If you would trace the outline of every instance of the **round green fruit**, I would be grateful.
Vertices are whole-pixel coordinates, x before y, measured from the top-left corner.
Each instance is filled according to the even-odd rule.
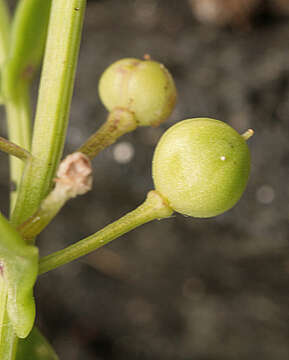
[[[212,217],[220,214],[233,207],[240,198],[246,186],[250,170],[250,153],[245,139],[226,123],[211,118],[196,118],[182,121],[173,126],[162,136],[155,150],[153,161],[153,177],[156,190],[166,198],[170,206],[177,212],[194,217]]]
[[[122,108],[128,110],[134,114],[138,125],[143,126],[157,126],[168,118],[174,108],[176,101],[176,90],[174,82],[168,70],[161,64],[155,61],[147,60],[140,60],[132,58],[125,58],[114,63],[107,68],[100,78],[99,87],[99,95],[104,105],[110,112],[117,108]]]

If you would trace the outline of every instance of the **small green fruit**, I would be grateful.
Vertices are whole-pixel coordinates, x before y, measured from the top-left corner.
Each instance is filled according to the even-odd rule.
[[[107,68],[100,78],[99,87],[99,92],[101,100],[105,106],[110,112],[117,108],[122,108],[134,113],[138,125],[143,126],[157,126],[168,118],[174,108],[176,101],[176,90],[174,82],[168,70],[161,64],[157,62],[149,60],[140,60],[132,58],[125,58],[114,63]]]
[[[156,190],[162,194],[168,201],[170,206],[177,212],[194,217],[212,217],[222,213],[233,207],[240,198],[246,186],[250,169],[250,157],[249,150],[244,137],[238,134],[235,130],[225,123],[217,120],[206,118],[197,118],[182,121],[170,128],[161,138],[156,148],[153,160],[153,177]]]

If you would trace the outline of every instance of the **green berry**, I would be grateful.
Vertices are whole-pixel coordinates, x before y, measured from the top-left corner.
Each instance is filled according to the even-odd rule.
[[[149,60],[140,60],[132,58],[125,58],[114,63],[107,68],[100,78],[99,87],[99,92],[101,100],[105,106],[110,112],[117,108],[122,108],[128,110],[134,114],[138,125],[143,126],[157,126],[168,118],[174,108],[176,101],[176,90],[174,82],[168,70],[161,64],[157,62]]]
[[[156,190],[166,198],[170,206],[177,212],[194,217],[212,217],[222,213],[233,207],[240,198],[247,184],[250,168],[250,154],[245,138],[224,122],[207,118],[197,118],[182,121],[171,127],[161,138],[156,148],[153,160],[153,177]]]

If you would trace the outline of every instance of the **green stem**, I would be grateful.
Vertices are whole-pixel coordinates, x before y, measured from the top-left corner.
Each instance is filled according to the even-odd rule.
[[[10,24],[10,18],[7,6],[5,1],[4,0],[0,0],[0,67],[1,69],[3,63],[6,59],[8,51],[9,45]]]
[[[19,86],[17,96],[13,99],[7,101],[6,104],[7,121],[9,140],[19,146],[29,151],[31,143],[31,108],[29,96],[29,91],[28,84],[24,83]],[[10,178],[13,185],[14,185],[11,192],[11,203],[10,207],[11,213],[14,207],[19,187],[25,164],[17,158],[10,156]]]
[[[13,99],[19,83],[23,81],[29,83],[33,78],[40,65],[43,55],[46,38],[48,22],[50,13],[51,0],[19,0],[13,18],[10,37],[9,52],[5,64],[3,74],[3,94],[6,99]]]
[[[4,264],[0,264],[0,360],[11,360],[15,359],[17,347],[18,339],[15,335],[12,325],[8,317],[7,308],[7,284],[3,277],[2,266]],[[0,0],[0,70],[2,70],[3,64],[6,60],[8,54],[9,48],[10,26],[10,18],[7,6],[5,0]],[[0,93],[0,104],[3,100]]]
[[[136,129],[137,123],[133,114],[133,113],[121,108],[117,108],[110,113],[105,123],[83,144],[77,151],[81,152],[86,155],[91,159],[92,159],[101,151],[107,147],[112,144],[121,136]]]
[[[17,86],[18,92],[12,100],[6,101],[6,105],[8,128],[9,136],[11,141],[20,146],[29,150],[31,138],[30,133],[30,106],[28,94],[28,87],[21,80]],[[10,25],[9,14],[6,4],[3,0],[0,0],[0,69],[7,59],[9,52],[9,43],[11,27]],[[19,184],[24,165],[22,162],[14,158],[10,158],[11,174],[11,181],[17,186]],[[11,206],[12,208],[16,198],[16,192],[12,190],[11,199]]]
[[[173,211],[164,200],[158,192],[154,191],[150,191],[145,201],[138,207],[118,220],[110,224],[101,230],[90,236],[64,249],[42,258],[39,265],[39,273],[42,274],[70,262],[91,252],[103,246],[122,235],[134,229],[139,226],[156,219],[165,218],[170,217]]]
[[[12,142],[7,139],[0,137],[0,150],[12,156],[16,157],[21,160],[24,161],[28,160],[31,156],[31,155],[28,151]]]
[[[17,225],[23,222],[36,211],[41,201],[50,190],[57,166],[62,155],[72,94],[80,40],[86,0],[57,0],[52,3],[48,34],[38,100],[32,146],[32,158],[25,170],[14,212],[12,218],[12,222]]]

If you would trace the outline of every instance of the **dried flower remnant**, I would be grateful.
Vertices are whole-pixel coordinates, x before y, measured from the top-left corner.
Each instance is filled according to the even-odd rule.
[[[56,184],[54,189],[50,193],[42,202],[37,212],[21,225],[17,229],[28,242],[36,236],[48,225],[61,209],[68,200],[77,196],[78,195],[82,195],[91,190],[92,184],[92,173],[91,162],[87,156],[79,152],[76,152],[67,156],[61,163],[58,170],[56,179],[54,180]]]
[[[91,190],[92,184],[92,170],[90,161],[87,156],[79,152],[77,152],[67,156],[61,163],[58,170],[57,174],[57,178],[55,179],[56,185],[54,191],[58,193],[62,192],[66,193],[67,198],[72,198],[78,195],[82,195]]]
[[[260,0],[189,0],[194,16],[201,22],[204,23],[214,24],[219,26],[232,25],[239,26],[243,25],[248,24],[250,19],[257,9],[260,4]]]

